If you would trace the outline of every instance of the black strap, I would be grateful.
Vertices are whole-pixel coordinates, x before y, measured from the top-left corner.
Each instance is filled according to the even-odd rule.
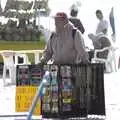
[[[73,47],[75,50],[75,45],[74,40],[75,34],[77,29],[75,28],[73,28],[72,31],[73,43]]]
[[[77,29],[75,28],[73,28],[72,32],[72,36],[74,40],[75,34]]]
[[[54,34],[54,33],[53,31],[50,37],[50,39],[52,39]]]

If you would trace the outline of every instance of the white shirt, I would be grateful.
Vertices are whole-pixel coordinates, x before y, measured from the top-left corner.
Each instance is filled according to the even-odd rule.
[[[104,29],[108,29],[108,22],[107,21],[102,19],[102,21],[101,19],[97,26],[96,33],[97,34],[103,32]]]

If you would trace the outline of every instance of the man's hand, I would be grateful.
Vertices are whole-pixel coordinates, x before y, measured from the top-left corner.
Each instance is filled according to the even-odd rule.
[[[92,34],[88,34],[89,40],[90,38],[93,42],[96,38],[96,36],[95,35],[91,33]]]
[[[40,60],[40,64],[46,64],[45,60],[42,58]]]

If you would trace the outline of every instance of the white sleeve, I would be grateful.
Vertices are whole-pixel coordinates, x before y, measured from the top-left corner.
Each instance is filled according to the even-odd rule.
[[[103,29],[108,29],[108,22],[105,20],[104,20],[102,25]]]

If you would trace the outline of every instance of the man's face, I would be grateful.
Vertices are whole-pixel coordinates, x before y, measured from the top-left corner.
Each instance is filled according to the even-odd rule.
[[[103,17],[104,16],[100,13],[97,13],[96,16],[100,21]]]
[[[56,17],[58,18],[55,18],[55,25],[57,30],[60,31],[58,30],[63,30],[65,23],[65,22],[64,18],[60,17]]]

